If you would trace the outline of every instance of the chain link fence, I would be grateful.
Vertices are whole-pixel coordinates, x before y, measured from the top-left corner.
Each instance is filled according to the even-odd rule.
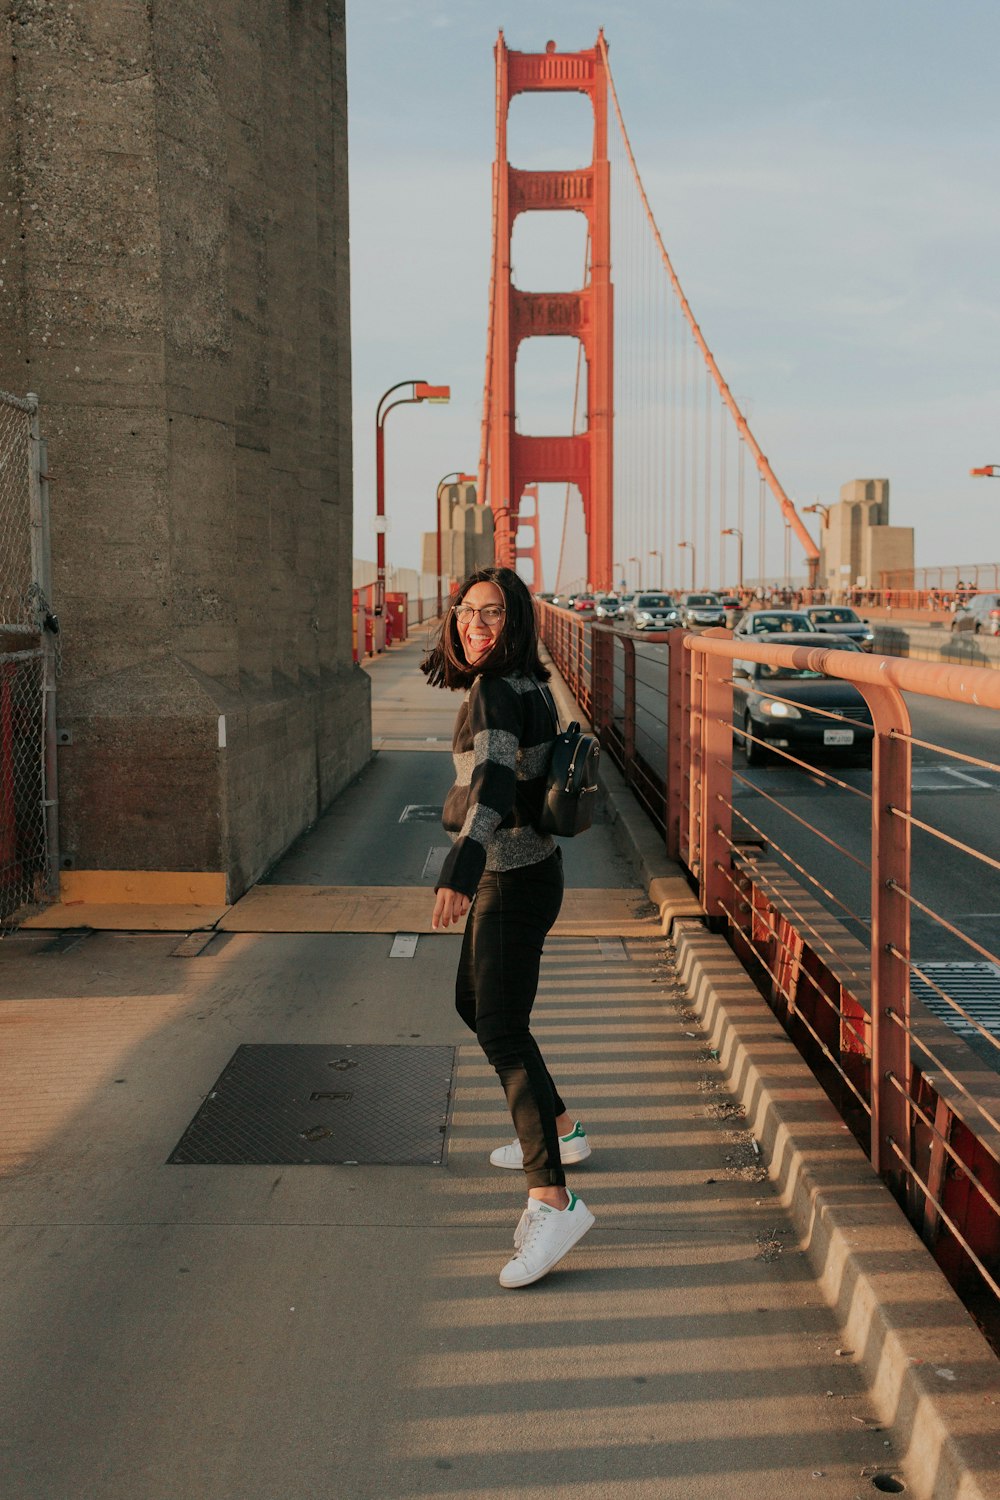
[[[50,893],[55,821],[54,720],[55,644],[59,627],[49,605],[47,499],[36,399],[0,392],[0,935],[11,928]]]

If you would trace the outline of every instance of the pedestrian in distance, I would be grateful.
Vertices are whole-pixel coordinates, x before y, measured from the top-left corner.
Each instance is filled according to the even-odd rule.
[[[514,1254],[500,1272],[501,1286],[524,1287],[544,1277],[592,1226],[595,1217],[565,1183],[565,1167],[590,1157],[591,1147],[582,1126],[569,1115],[529,1027],[545,937],[558,916],[563,896],[562,854],[551,835],[537,831],[556,726],[543,685],[550,675],[540,660],[534,603],[524,583],[512,569],[492,567],[473,572],[458,590],[422,668],[431,686],[465,690],[455,725],[453,751],[456,778],[444,804],[443,825],[454,840],[436,885],[432,927],[444,931],[468,914],[456,979],[456,1008],[499,1076],[518,1139],[491,1152],[491,1165],[523,1171],[529,1199],[514,1233]]]

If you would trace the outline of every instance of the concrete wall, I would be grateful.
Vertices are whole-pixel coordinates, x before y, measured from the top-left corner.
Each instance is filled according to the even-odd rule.
[[[343,0],[218,0],[210,7],[188,0],[151,8],[142,0],[97,0],[75,7],[35,0],[8,16],[0,61],[0,234],[7,263],[0,314],[0,383],[39,391],[52,473],[53,592],[64,633],[58,717],[73,739],[60,753],[61,849],[76,869],[218,871],[232,898],[274,858],[360,768],[370,753],[368,678],[350,663],[352,528],[345,33]]]
[[[889,526],[889,481],[885,479],[853,480],[842,486],[838,503],[830,507],[821,531],[821,586],[834,591],[854,585],[878,588],[882,570],[912,567],[914,540],[913,528]]]
[[[865,533],[862,560],[862,571],[867,580],[866,587],[880,589],[883,573],[901,570],[911,570],[913,566],[915,535],[914,528],[884,525],[869,527]]]

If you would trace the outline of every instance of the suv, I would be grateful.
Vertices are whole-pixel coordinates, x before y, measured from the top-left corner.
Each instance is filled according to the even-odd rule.
[[[639,631],[649,629],[666,629],[677,625],[679,618],[679,612],[671,595],[660,593],[637,593],[629,605],[625,620],[626,627]]]
[[[1000,593],[980,593],[972,596],[963,604],[955,608],[950,627],[952,631],[972,631],[977,634],[1000,635]]]
[[[705,628],[715,626],[726,626],[726,614],[716,593],[704,593],[688,593],[684,597],[680,613],[681,624],[687,628]]]

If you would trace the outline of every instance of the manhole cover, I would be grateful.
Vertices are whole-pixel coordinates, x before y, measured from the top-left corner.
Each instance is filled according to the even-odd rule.
[[[366,1046],[281,1044],[240,1046],[235,1053],[167,1161],[171,1164],[439,1164],[443,1161],[455,1048],[435,1046]],[[331,1086],[337,1073],[345,1074],[344,1087]]]

